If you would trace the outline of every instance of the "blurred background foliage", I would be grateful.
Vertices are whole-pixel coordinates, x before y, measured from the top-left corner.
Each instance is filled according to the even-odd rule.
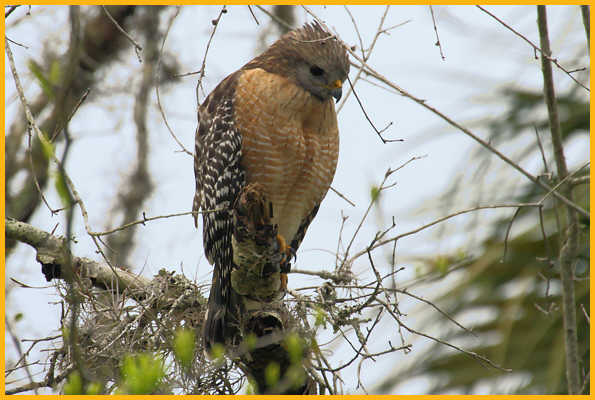
[[[459,345],[470,351],[483,355],[512,372],[483,367],[476,359],[434,343],[418,358],[412,368],[398,368],[380,382],[377,388],[379,392],[390,393],[394,386],[415,378],[430,377],[430,393],[502,393],[504,383],[511,388],[505,391],[515,394],[566,394],[564,335],[558,257],[560,246],[556,220],[565,216],[563,210],[557,211],[555,202],[549,199],[544,202],[542,226],[537,208],[523,208],[513,222],[511,233],[517,224],[523,225],[523,232],[505,237],[511,223],[511,215],[498,219],[490,226],[488,236],[475,246],[478,251],[461,254],[460,250],[451,254],[429,257],[422,261],[425,281],[440,278],[456,270],[459,277],[448,292],[432,300],[456,320],[468,317],[473,334],[452,325],[444,316],[438,314],[426,323],[426,329],[433,324],[445,327],[440,339]],[[535,145],[535,129],[544,137],[549,133],[547,115],[537,111],[545,106],[542,93],[507,88],[500,94],[508,99],[509,107],[503,116],[485,123],[491,134],[492,144],[517,139],[522,135],[534,135],[522,150],[520,162],[531,157],[541,157],[539,147]],[[589,221],[582,219],[580,223],[580,251],[574,263],[579,350],[585,392],[589,390],[589,314]],[[589,104],[576,89],[557,96],[564,142],[566,146],[575,135],[589,135]],[[516,203],[540,202],[545,192],[528,181],[517,190]],[[575,202],[589,210],[589,183],[574,186]],[[552,158],[545,156],[548,167],[544,167],[542,178],[551,184],[557,180],[550,172],[555,167]],[[477,151],[473,156],[481,165],[488,152]],[[576,174],[574,179],[590,175],[589,165]],[[454,197],[458,189],[456,182],[445,195]],[[491,185],[483,190],[497,190]],[[469,226],[469,233],[478,227]]]

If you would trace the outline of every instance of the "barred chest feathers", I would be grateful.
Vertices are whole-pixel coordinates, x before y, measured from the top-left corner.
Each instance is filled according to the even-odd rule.
[[[273,204],[274,221],[279,227],[279,233],[285,237],[288,242],[294,238],[301,222],[316,205],[320,203],[326,194],[333,179],[338,159],[339,138],[335,108],[332,99],[322,102],[285,78],[258,68],[246,71],[241,75],[237,86],[234,106],[235,110],[235,124],[242,137],[242,155],[241,164],[246,174],[246,183],[260,183],[264,187],[266,196]]]

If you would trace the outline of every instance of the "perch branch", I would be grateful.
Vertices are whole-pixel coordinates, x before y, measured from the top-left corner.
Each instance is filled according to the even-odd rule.
[[[7,237],[29,245],[35,249],[37,253],[36,259],[42,264],[42,269],[48,281],[55,278],[63,279],[67,276],[77,276],[91,280],[93,286],[105,289],[117,288],[119,292],[129,291],[132,297],[144,298],[144,291],[150,283],[148,279],[122,269],[112,269],[109,265],[82,257],[72,256],[72,267],[75,271],[64,275],[61,270],[68,258],[64,251],[65,247],[65,239],[57,237],[26,223],[10,219],[5,219],[5,232]]]

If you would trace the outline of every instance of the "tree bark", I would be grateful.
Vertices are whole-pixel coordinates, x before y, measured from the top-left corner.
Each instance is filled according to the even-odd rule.
[[[581,384],[579,374],[579,364],[576,313],[576,306],[574,284],[574,263],[577,257],[578,247],[578,227],[576,211],[570,207],[558,204],[566,209],[566,219],[562,218],[559,228],[562,245],[559,256],[559,262],[562,286],[563,304],[563,315],[565,338],[566,366],[566,373],[568,384],[568,394],[579,394],[581,390]],[[548,34],[546,7],[542,5],[537,7],[538,23],[541,47],[544,54],[541,59],[544,82],[544,96],[547,105],[554,157],[556,162],[558,177],[558,181],[564,180],[568,174],[560,128],[557,103],[555,92],[551,63],[544,55],[551,56],[550,44]],[[569,200],[573,202],[572,188],[568,182],[560,188],[560,192]]]

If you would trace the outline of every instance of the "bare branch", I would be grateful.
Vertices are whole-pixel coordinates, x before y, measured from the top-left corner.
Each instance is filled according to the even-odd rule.
[[[487,141],[481,138],[471,131],[453,120],[435,108],[427,104],[425,100],[418,98],[401,88],[373,69],[367,64],[365,71],[372,77],[396,90],[402,95],[408,98],[437,115],[451,125],[467,135],[484,147],[496,155],[531,181],[549,192],[553,189],[550,186],[542,182],[537,178],[494,147]],[[587,218],[590,218],[590,213],[577,204],[567,198],[563,195],[556,191],[552,191],[552,195]],[[351,53],[359,62],[363,62],[355,53]]]
[[[212,20],[213,29],[207,43],[200,70],[199,71],[200,73],[197,81],[196,88],[196,96],[197,104],[200,104],[199,95],[199,90],[202,86],[202,81],[205,75],[206,71],[206,61],[209,49],[220,21],[223,14],[227,13],[227,9],[225,4],[221,9],[216,19]]]
[[[37,259],[46,269],[47,273],[46,277],[48,281],[54,278],[66,279],[67,275],[62,274],[61,268],[63,268],[68,255],[64,253],[65,240],[54,236],[29,224],[14,220],[6,219],[5,224],[6,237],[25,243],[33,247],[37,252]],[[132,294],[141,292],[146,288],[150,281],[143,277],[119,268],[115,271],[108,265],[86,258],[72,256],[72,267],[77,269],[80,277],[91,279],[92,285],[105,289],[117,287],[120,293],[128,289]],[[71,271],[70,276],[75,276]]]
[[[561,284],[562,282],[563,314],[566,361],[566,374],[569,394],[581,394],[581,385],[579,371],[578,341],[577,336],[576,306],[573,275],[574,277],[573,266],[578,250],[578,225],[576,211],[570,207],[566,207],[566,223],[559,227],[563,245],[559,257]],[[545,5],[539,5],[537,9],[537,20],[540,37],[540,42],[543,50],[541,59],[544,82],[544,95],[548,110],[549,122],[555,161],[556,160],[559,182],[558,187],[569,175],[565,159],[552,71],[550,54],[551,54],[548,31],[546,9]],[[566,185],[562,190],[568,199],[572,202],[572,192],[570,186]]]
[[[343,195],[343,194],[331,186],[330,185],[330,190],[334,192],[337,195],[344,200],[353,207],[356,207],[356,204]]]
[[[141,54],[143,50],[142,46],[139,45],[134,38],[127,33],[114,18],[107,9],[106,6],[102,6],[102,8],[105,13],[110,20],[116,27],[133,45],[135,49],[136,54],[140,63],[142,63],[142,59]]]
[[[560,65],[556,59],[551,57],[551,52],[543,50],[513,28],[500,19],[492,13],[477,4],[476,7],[493,18],[516,35],[523,39],[526,42],[537,52],[538,51],[545,58],[556,65],[559,69],[566,73],[569,77],[579,85],[588,91],[591,90],[572,76],[571,72],[566,69]],[[537,60],[537,55],[535,57]]]
[[[435,17],[432,4],[431,6],[430,4],[429,7],[432,19],[433,25],[434,30],[436,35],[436,39],[435,46],[439,46],[440,55],[443,61],[445,60],[445,56],[444,56],[441,43],[439,37],[437,29]]]
[[[516,204],[497,204],[493,205],[479,206],[455,212],[437,219],[418,228],[395,236],[391,238],[379,241],[370,248],[370,251],[383,246],[390,242],[397,241],[401,238],[415,234],[421,231],[457,216],[468,213],[486,209],[508,208],[531,207],[535,207],[539,208],[543,205],[539,203],[520,203]],[[362,250],[351,257],[347,262],[352,263],[357,258],[365,254],[367,250]]]
[[[20,343],[20,341],[15,334],[7,315],[5,315],[5,327],[9,334],[18,353],[19,353],[20,359],[17,366],[22,360],[24,364],[23,366],[30,382],[33,383],[33,377],[27,363],[26,358],[26,354],[23,353]],[[37,396],[39,394],[35,386],[33,389]]]
[[[162,105],[160,95],[159,84],[160,80],[156,78],[155,88],[157,100],[158,107],[165,124],[170,134],[175,141],[184,153],[185,153],[193,157],[193,153],[188,150],[177,137],[169,124]],[[160,75],[161,67],[162,57],[164,49],[165,43],[172,25],[175,19],[179,14],[180,10],[180,6],[176,7],[176,11],[169,20],[167,28],[162,41],[161,47],[157,64],[156,73]]]

